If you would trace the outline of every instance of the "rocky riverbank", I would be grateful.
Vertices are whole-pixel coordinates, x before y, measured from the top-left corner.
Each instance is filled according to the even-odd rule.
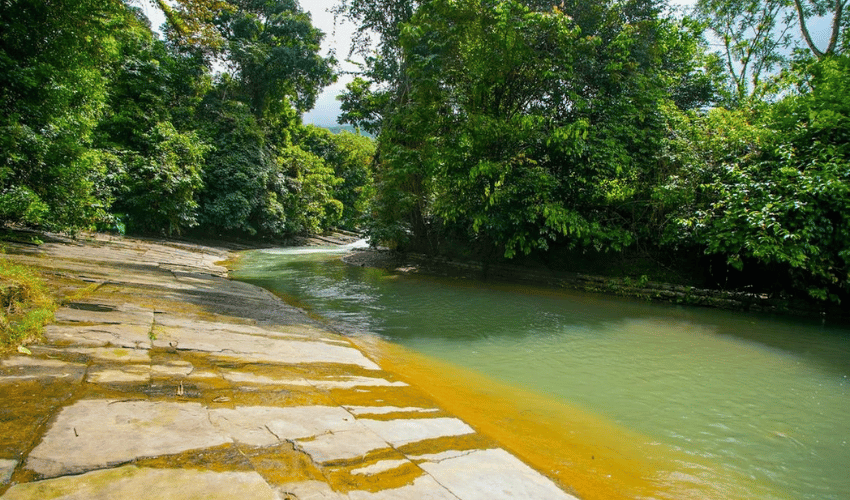
[[[303,313],[257,287],[227,279],[227,270],[221,263],[234,256],[229,250],[199,245],[92,236],[83,239],[51,238],[41,245],[7,244],[5,257],[40,269],[63,300],[41,341],[26,346],[31,353],[0,358],[0,499],[172,498],[245,499],[487,499],[510,498],[569,499],[573,497],[455,416],[448,414],[423,393],[382,368],[343,337],[322,328]]]

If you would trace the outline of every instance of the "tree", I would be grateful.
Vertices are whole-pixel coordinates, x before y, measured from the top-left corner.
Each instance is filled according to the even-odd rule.
[[[421,2],[414,0],[342,0],[335,10],[336,14],[344,17],[357,26],[349,57],[356,53],[363,58],[362,77],[347,85],[347,92],[340,97],[343,113],[339,119],[340,123],[349,123],[376,134],[381,128],[383,118],[405,102],[408,78],[406,70],[406,61],[400,43],[403,25],[410,21]],[[375,35],[379,39],[373,43]]]
[[[0,10],[0,152],[0,220],[46,225],[57,228],[88,226],[102,216],[108,204],[104,186],[104,165],[100,153],[91,148],[92,133],[104,109],[108,68],[116,56],[113,29],[128,13],[123,4],[117,1],[61,0],[46,2],[35,0],[17,0]]]
[[[780,92],[770,77],[776,77],[779,70],[788,67],[792,50],[807,51],[818,60],[846,49],[848,42],[846,31],[847,19],[845,11],[847,0],[720,0],[698,0],[694,11],[697,17],[706,24],[723,45],[718,61],[725,69],[731,81],[734,100],[740,102],[752,96],[758,99]],[[809,24],[813,18],[831,16],[830,35],[825,48],[820,49],[810,35]],[[797,28],[802,39],[795,32]]]
[[[735,271],[735,285],[773,294],[808,295],[817,299],[840,302],[850,295],[850,142],[850,57],[832,56],[811,64],[806,71],[810,77],[805,88],[761,109],[714,110],[684,128],[690,135],[682,145],[680,157],[688,170],[672,178],[665,189],[678,194],[674,198],[679,223],[671,228],[671,241],[682,245],[698,245],[706,254],[717,257]]]
[[[787,9],[787,0],[699,0],[696,5],[696,15],[705,22],[724,46],[719,58],[731,80],[733,99],[740,102],[752,95],[759,97],[771,91],[766,85],[765,78],[777,70],[787,66],[789,48],[793,46],[793,16]]]
[[[345,131],[335,135],[326,129],[308,125],[295,140],[301,148],[321,158],[327,166],[334,170],[334,175],[343,181],[333,188],[333,198],[341,202],[343,209],[339,223],[344,229],[357,230],[363,223],[362,219],[374,193],[372,164],[375,151],[375,144],[370,138]]]
[[[806,3],[802,0],[793,0],[802,36],[811,52],[820,60],[840,52],[846,52],[850,42],[846,34],[848,21],[846,16],[847,0],[836,0],[832,2],[821,0],[810,0]],[[812,39],[808,25],[809,20],[815,16],[826,16],[832,14],[830,36],[825,49],[819,49]]]
[[[470,0],[423,2],[408,24],[402,25],[400,41],[405,70],[403,100],[382,112],[372,238],[433,253],[467,240],[470,250],[486,257],[498,248],[507,257],[547,248],[555,242],[566,247],[621,251],[645,232],[650,184],[655,180],[657,150],[666,131],[664,110],[672,95],[685,107],[709,101],[712,82],[698,70],[699,40],[693,26],[659,18],[659,10],[650,2],[634,1],[599,9],[592,7],[580,9],[585,27],[557,7],[546,11],[533,10],[516,1],[487,2]],[[357,81],[361,97],[377,100],[376,93]]]
[[[210,148],[193,133],[179,133],[170,122],[160,122],[139,138],[144,145],[139,152],[125,152],[115,158],[123,164],[115,172],[115,190],[117,198],[114,209],[128,216],[128,229],[132,231],[160,233],[170,236],[197,225],[197,203],[194,197],[201,186],[201,175],[204,165],[204,156]]]
[[[213,52],[222,49],[225,43],[215,24],[215,19],[223,13],[235,11],[235,7],[224,0],[176,0],[175,6],[165,0],[148,0],[150,4],[160,9],[163,13],[170,28],[169,34],[176,43],[209,52]]]
[[[94,145],[108,159],[106,177],[114,201],[115,223],[122,224],[131,231],[173,235],[197,225],[197,203],[194,197],[199,189],[205,154],[211,149],[194,132],[193,115],[200,99],[209,88],[210,84],[202,58],[176,52],[175,48],[154,37],[141,13],[137,11],[114,31],[120,56],[110,70],[107,105],[96,131]]]
[[[295,0],[233,0],[233,5],[238,8],[231,12],[224,12],[216,22],[228,47],[224,56],[232,75],[239,84],[239,89],[256,116],[261,119],[279,114],[291,105],[301,111],[312,108],[320,89],[332,83],[336,78],[334,72],[335,58],[319,56],[320,45],[325,34],[312,26],[309,14],[302,11]]]

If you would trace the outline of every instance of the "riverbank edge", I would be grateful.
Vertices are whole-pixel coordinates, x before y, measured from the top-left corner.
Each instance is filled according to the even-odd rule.
[[[777,314],[811,318],[828,319],[843,322],[850,322],[850,312],[836,304],[818,303],[797,299],[772,297],[762,294],[704,288],[641,279],[621,278],[559,271],[547,269],[463,261],[412,253],[401,253],[388,250],[372,248],[349,253],[342,258],[343,262],[353,266],[377,268],[400,273],[511,281],[554,288],[617,296],[653,302],[714,308],[733,311]]]
[[[69,296],[68,290],[54,290],[57,294],[57,302],[64,304],[71,302],[78,305],[77,301],[84,304],[91,299],[90,294],[104,285],[115,286],[121,286],[125,284],[121,279],[115,280],[111,279],[109,273],[114,271],[107,271],[103,278],[99,279],[87,272],[80,273],[66,268],[51,261],[45,261],[45,265],[41,265],[38,259],[47,259],[46,254],[42,254],[42,245],[50,246],[55,245],[71,245],[84,248],[90,245],[96,247],[107,247],[111,244],[116,243],[132,244],[140,247],[147,246],[157,246],[166,247],[180,251],[194,252],[206,256],[213,256],[212,260],[206,258],[206,264],[211,265],[201,270],[195,268],[197,263],[189,262],[162,262],[154,260],[149,261],[153,268],[166,264],[167,270],[176,276],[180,274],[194,275],[198,272],[211,278],[238,282],[230,277],[231,263],[239,257],[240,252],[252,249],[269,247],[267,245],[254,247],[247,247],[240,245],[239,250],[228,244],[218,244],[207,242],[157,238],[144,238],[129,236],[121,236],[98,233],[88,233],[72,236],[50,233],[37,233],[37,238],[27,241],[22,241],[8,244],[9,256],[17,261],[19,257],[26,261],[27,266],[45,275],[57,279],[72,280],[76,283],[70,287],[72,291]],[[21,484],[27,484],[31,483],[35,485],[36,495],[43,493],[37,484],[41,481],[50,481],[55,479],[72,478],[71,481],[75,481],[79,477],[86,481],[86,474],[63,474],[53,477],[40,477],[31,473],[26,478],[26,482],[18,482],[24,462],[23,455],[15,459],[0,460],[0,474],[0,496],[5,496],[9,487]],[[49,362],[58,362],[55,355],[57,351],[50,351],[50,349],[63,349],[70,346],[74,349],[75,344],[56,346],[49,343],[43,338],[27,338],[27,343],[34,348],[33,353],[25,348],[17,353],[9,352],[0,352],[0,362],[10,357],[41,359],[45,352],[52,353],[47,355]],[[314,324],[308,319],[308,315],[304,310],[286,302],[261,287],[240,282],[245,287],[256,288],[266,298],[271,298],[289,313],[301,315],[307,322],[324,332],[335,336],[340,334],[332,329],[328,329],[322,324]],[[539,488],[536,477],[546,478],[557,486],[551,489],[546,482],[545,490],[557,493],[550,498],[576,499],[570,493],[570,486],[557,480],[558,478],[547,475],[545,471],[533,470],[533,480],[531,486]],[[325,495],[331,494],[330,490],[323,489],[315,486],[316,481],[307,481],[298,486],[307,489],[308,498],[314,498],[314,493],[324,498],[338,498]],[[67,405],[82,398],[75,391],[70,398],[59,402],[45,420],[53,422],[56,418],[55,414]],[[230,307],[245,313],[244,318],[253,318],[254,308],[246,308],[238,304],[230,303]],[[58,260],[68,259],[88,265],[90,256],[81,257],[78,255],[74,257],[62,257]],[[323,237],[312,244],[330,244],[343,245],[344,241],[333,241],[327,237]],[[29,456],[32,451],[33,445],[38,442],[39,436],[35,436],[33,442],[26,445],[25,455]],[[115,464],[108,464],[103,468],[95,468],[92,472],[96,474],[113,469]],[[368,355],[367,350],[355,343],[349,341],[351,346],[365,356]],[[158,460],[159,456],[137,458],[129,461],[130,467],[134,467],[135,460]],[[532,471],[527,464],[521,464],[518,469],[524,478],[527,474],[526,470]],[[435,407],[449,419],[455,419],[454,415],[441,407]],[[417,491],[430,498],[432,497],[426,487],[422,487]],[[134,283],[130,286],[138,286],[143,288],[152,284],[150,283]],[[344,464],[345,467],[354,468],[360,463],[348,460],[353,463]],[[500,464],[481,462],[480,466],[485,468]],[[413,407],[407,407],[403,405],[398,407],[399,412],[403,413]],[[157,307],[153,314],[169,314]],[[367,457],[370,461],[381,460],[380,454],[373,457]],[[182,398],[183,385],[181,383],[177,397]],[[481,438],[500,446],[497,442],[485,436]],[[457,457],[437,457],[441,460],[449,461]],[[233,316],[232,312],[217,312],[224,316]],[[503,485],[505,481],[504,477],[493,484]],[[173,298],[167,298],[179,307],[179,301]],[[40,425],[39,430],[43,431],[51,426]],[[80,308],[72,307],[73,310],[89,311],[84,307]],[[260,324],[266,320],[255,320],[251,324]],[[28,238],[36,234],[31,232],[24,232]],[[284,498],[301,498],[298,496],[291,496],[287,493]],[[111,325],[118,325],[123,323],[113,321],[107,324]],[[80,359],[85,359],[87,363],[95,363],[84,356]],[[513,461],[517,455],[513,452],[509,452]],[[174,352],[178,352],[175,346],[168,344]],[[165,395],[157,393],[160,402]],[[143,269],[136,269],[132,272],[138,272],[145,273]],[[480,479],[487,480],[485,476],[474,478],[476,481]],[[350,239],[350,236],[344,235],[340,240]],[[153,336],[149,338],[153,342],[157,340],[157,336]],[[408,485],[414,489],[419,488],[416,484]],[[88,321],[82,321],[83,327],[87,327]],[[380,402],[387,406],[387,402],[381,398]],[[48,281],[48,287],[57,285]],[[43,349],[44,351],[35,352],[35,348]],[[4,242],[0,241],[0,247],[5,247]],[[443,485],[435,483],[438,487],[447,488]],[[40,498],[38,495],[25,498]],[[130,310],[136,305],[130,303]],[[461,457],[468,455],[461,451]],[[397,375],[380,368],[379,370]],[[101,312],[98,308],[91,311]],[[102,481],[111,481],[110,477]],[[77,429],[72,429],[76,436]],[[116,312],[110,308],[109,313]],[[512,481],[517,478],[510,478],[507,480]],[[117,260],[110,264],[118,264]],[[479,430],[472,433],[478,435]],[[119,467],[126,466],[119,463]],[[380,470],[374,474],[381,474]],[[67,489],[67,485],[60,486]],[[173,264],[178,266],[172,269]],[[105,270],[101,269],[94,274]],[[436,437],[430,440],[441,439]],[[117,312],[124,315],[123,311]],[[108,342],[107,347],[112,346]],[[519,459],[515,463],[520,464]],[[369,357],[364,358],[372,361]],[[130,360],[131,364],[136,362]],[[99,307],[96,303],[94,307]],[[327,462],[333,464],[337,462]],[[10,483],[11,479],[16,479]]]

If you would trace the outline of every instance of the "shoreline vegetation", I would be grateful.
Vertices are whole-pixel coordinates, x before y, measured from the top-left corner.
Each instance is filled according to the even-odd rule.
[[[836,304],[796,298],[778,298],[760,294],[652,280],[645,275],[635,277],[561,271],[545,267],[541,264],[492,264],[394,251],[380,248],[353,251],[341,258],[348,265],[385,269],[393,272],[517,282],[540,286],[604,294],[656,302],[716,308],[726,310],[781,314],[846,322],[850,315]],[[0,352],[9,352],[26,341],[38,337],[45,324],[49,322],[56,306],[70,299],[64,295],[61,276],[45,275],[37,266],[17,264],[7,257],[4,242],[36,247],[45,241],[68,238],[50,233],[6,227],[0,240],[0,297],[2,309],[0,320]],[[133,236],[127,238],[164,244],[198,244],[237,252],[262,248],[323,245],[342,246],[361,239],[359,233],[343,230],[335,230],[319,235],[296,237],[269,242],[191,238],[157,238]],[[81,233],[69,239],[86,239],[86,233]]]
[[[378,268],[396,272],[470,278],[515,281],[529,284],[625,297],[656,302],[707,307],[735,311],[784,314],[844,322],[850,319],[847,311],[837,305],[796,298],[777,298],[763,294],[686,285],[677,283],[651,280],[645,275],[636,278],[553,270],[540,266],[530,266],[468,262],[413,253],[404,254],[383,249],[371,249],[349,253],[341,259],[349,265]]]
[[[445,262],[482,262],[480,274],[488,276],[505,266],[551,269],[571,287],[721,307],[835,316],[850,297],[850,9],[806,0],[792,4],[775,0],[697,0],[689,10],[654,0],[559,1],[543,0],[337,0],[334,15],[356,27],[349,55],[363,63],[340,95],[339,127],[332,130],[302,123],[319,94],[343,76],[337,58],[321,49],[326,35],[297,2],[236,0],[149,2],[165,14],[166,23],[155,32],[144,8],[133,1],[20,0],[0,14],[0,225],[59,232],[110,231],[119,234],[239,241],[237,246],[297,242],[299,235],[323,233],[339,227],[362,232],[376,245]],[[832,30],[827,45],[808,38],[806,25],[831,16]],[[713,46],[713,38],[736,42]]]

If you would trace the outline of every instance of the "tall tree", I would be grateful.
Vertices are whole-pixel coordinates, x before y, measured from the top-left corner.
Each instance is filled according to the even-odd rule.
[[[146,0],[152,5],[161,10],[170,29],[169,33],[172,39],[179,44],[210,52],[222,49],[225,43],[215,24],[215,20],[223,13],[235,11],[235,7],[226,0],[175,0],[176,4],[165,0]]]
[[[806,2],[802,0],[793,0],[802,36],[807,46],[818,60],[840,52],[846,52],[850,43],[847,33],[849,20],[847,16],[848,0],[810,0]],[[812,38],[809,28],[811,17],[831,17],[830,34],[827,44],[825,48],[819,48]]]
[[[760,99],[779,90],[771,86],[771,77],[776,76],[777,70],[787,67],[792,50],[796,49],[804,51],[819,59],[846,51],[849,41],[846,32],[848,21],[846,9],[849,0],[698,0],[695,7],[695,15],[706,24],[723,45],[719,60],[730,78],[733,97],[739,102],[751,96]],[[812,36],[809,28],[814,19],[829,23],[829,39],[819,47]]]
[[[0,14],[0,221],[53,224],[59,227],[87,225],[101,214],[107,201],[102,195],[104,169],[99,153],[91,148],[92,133],[106,104],[106,83],[111,62],[117,55],[112,31],[128,13],[124,4],[118,1],[86,0],[13,0],[4,2]]]
[[[311,108],[321,88],[335,80],[334,58],[320,56],[321,31],[312,26],[310,16],[293,0],[231,0],[235,10],[221,13],[215,23],[226,43],[222,52],[227,70],[216,83],[214,91],[207,95],[201,110],[205,138],[217,148],[210,153],[203,177],[205,186],[200,196],[202,224],[215,231],[268,236],[278,236],[298,232],[312,232],[335,222],[341,214],[339,202],[333,198],[333,186],[338,183],[332,169],[319,158],[293,144],[292,135],[300,125],[299,111]]]
[[[696,15],[704,21],[724,46],[719,58],[731,81],[733,99],[741,101],[752,95],[760,97],[769,92],[765,79],[773,72],[787,65],[791,48],[795,41],[793,32],[794,18],[788,7],[788,0],[698,0],[696,7]]]
[[[342,107],[341,123],[349,123],[374,133],[380,131],[384,116],[405,102],[409,88],[405,57],[400,42],[403,26],[410,21],[421,2],[417,0],[342,0],[334,11],[357,26],[353,40],[349,57],[356,54],[363,59],[361,75],[347,86],[347,92],[341,96]]]
[[[224,56],[229,70],[238,82],[244,97],[258,118],[275,115],[292,105],[301,111],[312,108],[320,89],[335,81],[335,58],[320,56],[320,47],[324,34],[312,25],[309,13],[303,12],[296,0],[233,0],[236,11],[222,13],[217,22],[220,31],[226,42],[226,52]]]
[[[422,4],[409,22],[401,27],[400,42],[405,69],[404,99],[382,114],[375,221],[371,232],[376,239],[411,244],[427,251],[438,251],[442,240],[468,241],[485,254],[499,248],[507,257],[548,247],[554,240],[573,247],[620,249],[634,240],[638,223],[635,198],[646,195],[645,186],[654,175],[656,147],[665,132],[663,109],[672,93],[685,107],[707,102],[700,95],[696,35],[686,26],[659,18],[659,11],[651,2],[635,1],[611,5],[608,9],[584,10],[585,27],[559,8],[536,12],[517,1],[435,0]],[[634,227],[623,228],[625,219]]]

